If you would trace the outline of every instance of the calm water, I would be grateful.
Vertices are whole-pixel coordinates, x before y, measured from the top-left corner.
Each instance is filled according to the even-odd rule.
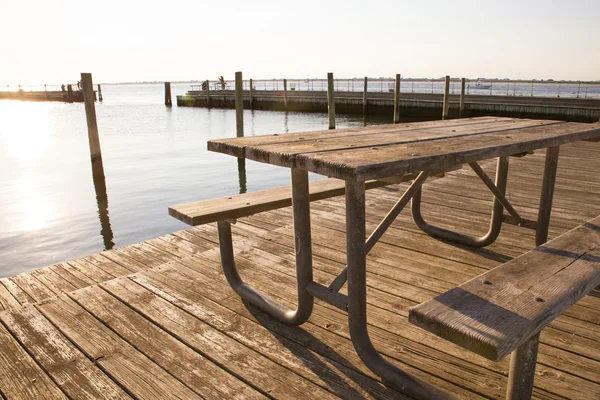
[[[206,140],[235,136],[235,110],[163,107],[163,85],[120,85],[103,87],[104,102],[96,105],[106,180],[107,212],[100,212],[91,172],[84,104],[32,103],[5,100],[0,102],[0,277],[92,254],[113,246],[118,247],[155,237],[187,227],[168,215],[167,209],[169,205],[240,193],[240,185],[236,158],[206,151]],[[262,134],[327,129],[327,115],[253,111],[244,111],[246,136]],[[252,191],[289,184],[289,169],[247,161],[247,191]],[[338,116],[337,127],[362,126],[363,120]],[[188,89],[188,85],[173,85],[173,94],[182,94]],[[390,122],[385,119],[368,123]]]

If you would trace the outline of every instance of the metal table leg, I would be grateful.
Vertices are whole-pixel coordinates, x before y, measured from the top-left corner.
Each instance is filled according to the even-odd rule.
[[[540,246],[546,242],[548,238],[548,234],[552,205],[559,155],[559,146],[551,147],[546,150],[546,154],[544,172],[540,200],[540,204],[538,214],[538,220],[536,232],[536,246]]]
[[[411,204],[413,218],[417,226],[429,235],[443,239],[474,247],[484,247],[489,245],[495,241],[500,233],[503,217],[503,206],[501,201],[498,197],[494,197],[493,207],[489,231],[483,236],[477,238],[432,225],[426,222],[423,217],[421,211],[421,199],[422,191],[420,188],[413,197]],[[495,184],[499,192],[504,196],[506,191],[509,161],[508,157],[499,157],[498,159]]]
[[[218,226],[221,257],[224,272],[228,282],[238,295],[272,316],[288,324],[299,325],[307,321],[312,313],[314,298],[307,290],[308,285],[313,281],[311,235],[309,199],[308,172],[297,169],[292,169],[291,174],[295,245],[297,279],[298,305],[296,310],[292,310],[249,286],[241,278],[236,268],[235,264],[230,223],[226,221],[219,221]]]
[[[346,219],[347,243],[348,310],[349,326],[352,342],[359,356],[366,366],[388,383],[412,397],[419,399],[430,399],[451,398],[447,393],[403,371],[383,358],[374,347],[369,337],[367,330],[366,285],[366,254],[365,231],[365,191],[364,182],[346,182]]]

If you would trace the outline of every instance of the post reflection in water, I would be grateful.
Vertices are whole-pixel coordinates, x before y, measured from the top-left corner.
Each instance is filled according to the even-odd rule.
[[[288,111],[285,111],[284,121],[285,133],[289,133],[288,120]]]
[[[238,166],[238,172],[240,191],[238,193],[243,194],[247,192],[246,168],[246,166],[245,159],[241,158],[237,158]]]
[[[105,251],[114,248],[114,237],[109,217],[107,192],[105,178],[101,163],[97,163],[92,162],[93,179],[98,207],[98,214],[101,226],[101,235],[103,239]]]

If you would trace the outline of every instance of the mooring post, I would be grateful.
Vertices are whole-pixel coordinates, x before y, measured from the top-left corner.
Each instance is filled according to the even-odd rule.
[[[400,74],[396,74],[395,80],[394,97],[394,110],[393,123],[395,124],[399,122],[400,116],[400,82],[401,76]]]
[[[236,133],[237,137],[244,137],[243,114],[243,87],[242,72],[235,72],[235,97],[236,119]]]
[[[253,109],[253,79],[250,79],[249,82],[250,87],[249,88],[249,108],[252,109]]]
[[[335,107],[334,86],[334,82],[333,73],[329,72],[327,75],[328,84],[327,89],[328,107],[328,111],[329,129],[335,129]]]
[[[170,82],[166,82],[164,83],[165,89],[165,106],[172,106],[171,91],[171,86]]]
[[[464,114],[464,107],[465,87],[465,77],[461,78],[460,100],[459,115],[460,118],[462,118]]]
[[[67,86],[67,102],[69,103],[73,103],[73,93],[72,86],[73,85],[69,84]]]
[[[97,85],[98,95],[98,99],[101,103],[103,100],[102,92],[101,88],[101,85],[99,84]]]
[[[449,97],[450,77],[446,75],[445,80],[444,94],[443,103],[443,108],[442,119],[444,120],[448,118],[449,106]]]
[[[283,79],[284,97],[284,107],[287,112],[288,109],[287,92],[287,79]]]
[[[363,116],[366,115],[367,107],[367,100],[368,82],[368,78],[366,77],[364,77],[363,99]]]
[[[206,87],[206,103],[207,107],[210,107],[210,84],[209,80],[207,80],[205,81]]]
[[[93,175],[93,177],[104,177],[103,164],[96,117],[95,106],[95,98],[91,73],[81,73],[81,79],[84,101],[86,116],[88,131],[88,135]]]

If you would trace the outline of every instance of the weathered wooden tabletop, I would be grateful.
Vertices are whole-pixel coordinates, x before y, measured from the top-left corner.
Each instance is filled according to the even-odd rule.
[[[479,118],[422,122],[309,132],[214,140],[207,142],[209,150],[280,166],[303,169],[323,175],[346,180],[358,181],[381,178],[432,169],[438,171],[451,169],[460,164],[496,157],[522,153],[541,148],[551,147],[576,141],[600,138],[600,123],[591,124],[544,120],[481,117]]]

